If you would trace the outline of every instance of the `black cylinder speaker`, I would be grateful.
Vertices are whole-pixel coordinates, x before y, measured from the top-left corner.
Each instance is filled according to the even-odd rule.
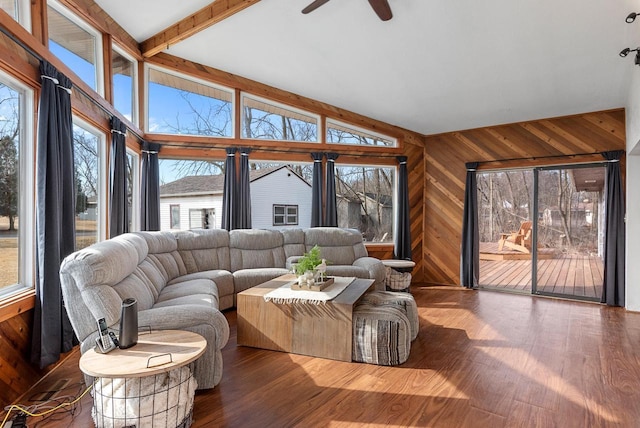
[[[133,298],[128,298],[122,301],[122,309],[120,321],[119,336],[119,346],[121,349],[125,349],[135,345],[137,343],[138,335],[138,318],[137,301]]]

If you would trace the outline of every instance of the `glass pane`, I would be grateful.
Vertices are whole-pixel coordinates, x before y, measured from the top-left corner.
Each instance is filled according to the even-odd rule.
[[[98,241],[99,237],[98,222],[102,200],[99,190],[99,146],[100,140],[98,136],[75,124],[73,128],[74,150],[74,160],[76,188],[76,250],[86,247]]]
[[[180,206],[178,205],[171,205],[170,208],[170,220],[171,226],[170,224],[171,229],[180,229],[181,224],[180,223]]]
[[[478,222],[480,242],[480,271],[479,286],[531,291],[532,280],[531,247],[533,227],[531,219],[532,211],[533,174],[531,170],[477,173],[478,203]]]
[[[15,19],[17,21],[19,21],[19,18],[18,13],[19,9],[17,6],[17,0],[0,0],[0,9],[2,9]]]
[[[19,176],[20,154],[20,142],[19,119],[21,115],[20,109],[22,96],[19,92],[0,82],[0,288],[19,283],[19,248],[20,244],[18,231],[19,225],[19,205],[20,197]]]
[[[309,142],[317,142],[318,118],[314,116],[259,100],[245,96],[243,99],[242,138],[277,140]]]
[[[86,83],[94,90],[98,91],[97,78],[96,55],[97,50],[95,37],[91,34],[60,13],[49,5],[48,10],[49,50],[72,70]]]
[[[395,168],[387,167],[361,166],[336,166],[336,181],[338,220],[338,227],[354,228],[361,231],[365,240],[371,242],[393,242],[394,191],[395,181]]]
[[[134,93],[135,87],[134,83],[135,73],[135,63],[122,55],[115,50],[113,50],[112,68],[113,78],[114,107],[118,111],[123,114],[126,118],[135,123],[134,112],[135,112],[134,97]]]
[[[285,209],[285,207],[281,206],[274,206],[274,214],[279,215],[284,215]]]
[[[128,222],[129,231],[133,231],[134,221],[134,216],[138,214],[134,212],[134,199],[136,194],[135,190],[136,176],[138,169],[138,157],[135,153],[127,152],[127,170],[126,174],[127,196],[127,204],[128,214],[129,224]]]
[[[605,217],[605,167],[598,166],[571,169],[539,170],[538,206],[539,220],[537,254],[538,259],[537,280],[537,292],[558,294],[595,300],[599,300],[602,294]]]
[[[369,145],[367,146],[380,146],[395,147],[397,143],[395,139],[376,134],[365,130],[357,129],[348,125],[336,122],[331,120],[327,120],[327,130],[326,135],[327,143],[338,144]]]
[[[208,136],[231,137],[233,133],[232,110],[232,91],[204,84],[154,69],[149,69],[149,78],[148,91],[149,95],[148,122],[149,132]]]

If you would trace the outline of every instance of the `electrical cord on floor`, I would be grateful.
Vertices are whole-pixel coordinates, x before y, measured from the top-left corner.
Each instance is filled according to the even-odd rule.
[[[4,428],[7,422],[12,411],[17,410],[21,412],[17,415],[24,414],[33,417],[38,417],[45,416],[54,412],[60,409],[75,405],[78,402],[90,391],[93,386],[93,384],[85,389],[77,398],[70,402],[65,402],[58,405],[50,409],[43,412],[37,413],[31,412],[39,407],[37,406],[22,406],[17,404],[13,404],[9,406],[5,407],[6,413],[5,417],[0,424],[0,428]],[[18,427],[21,425],[16,425],[15,420],[12,427]],[[26,427],[26,424],[22,423],[22,427]],[[25,423],[26,421],[26,415],[25,417]]]

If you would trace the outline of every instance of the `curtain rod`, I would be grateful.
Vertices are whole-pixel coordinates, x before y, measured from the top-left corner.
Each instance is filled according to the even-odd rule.
[[[30,55],[40,61],[47,60],[19,39],[3,25],[0,25],[0,31]],[[91,96],[81,88],[71,81],[73,88],[79,92],[93,104],[101,110],[110,117],[116,116],[114,114],[99,103],[94,100],[92,96]],[[135,131],[125,124],[125,125],[130,132],[140,140],[144,142],[144,138]]]

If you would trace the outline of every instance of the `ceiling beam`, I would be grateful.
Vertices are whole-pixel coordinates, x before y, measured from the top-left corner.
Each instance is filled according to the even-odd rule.
[[[144,41],[140,43],[140,50],[145,58],[151,57],[173,45],[231,16],[260,1],[261,0],[217,0]]]

